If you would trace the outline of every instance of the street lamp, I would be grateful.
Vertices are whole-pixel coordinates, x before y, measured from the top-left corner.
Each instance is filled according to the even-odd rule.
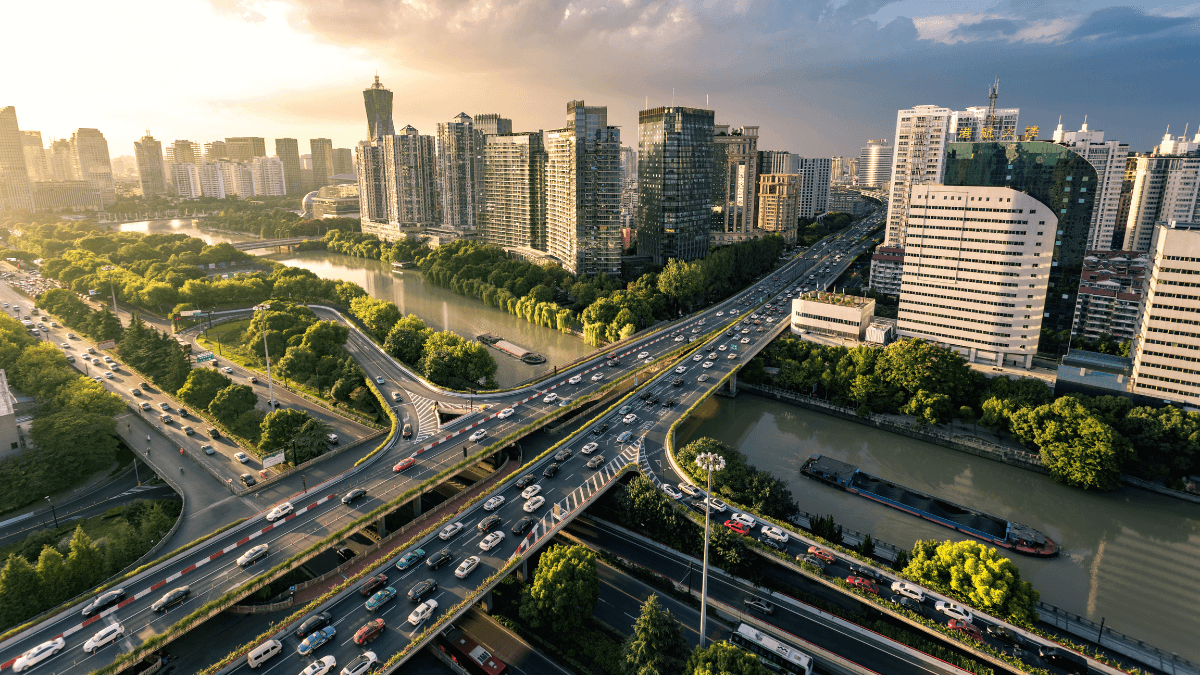
[[[263,330],[264,356],[266,361],[266,365],[269,393],[269,407],[272,412],[275,408],[275,400],[273,394],[273,384],[270,372],[270,363],[266,335],[266,325],[264,320]],[[253,309],[256,311],[270,310],[271,305],[267,303],[263,303],[254,306]]]
[[[117,302],[115,296],[115,292],[111,275],[109,275],[110,283],[110,292],[112,296],[114,311],[114,315],[118,315],[118,311]],[[117,268],[111,265],[108,265],[101,268],[102,271],[111,271]]]
[[[707,579],[710,523],[712,506],[711,479],[713,471],[719,471],[725,468],[725,461],[723,457],[715,453],[702,453],[697,456],[696,461],[697,466],[707,472],[707,497],[705,514],[705,524],[702,575],[700,631],[700,648],[704,647],[707,601]]]
[[[56,530],[58,527],[58,523],[55,509],[50,497],[46,496],[45,498],[50,505],[54,519],[55,526]]]

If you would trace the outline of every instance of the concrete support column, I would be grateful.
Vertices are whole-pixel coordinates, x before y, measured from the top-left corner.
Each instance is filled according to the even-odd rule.
[[[526,584],[530,579],[528,571],[529,560],[528,558],[524,558],[518,567],[514,572],[518,580]]]
[[[377,534],[381,539],[387,535],[386,519],[386,515],[381,516],[377,522]]]
[[[412,502],[413,513],[414,517],[420,516],[422,513],[422,492],[414,498]]]
[[[1033,354],[1025,354],[1024,361],[1024,368],[1028,370],[1032,367],[1032,362]]]
[[[730,396],[736,396],[737,392],[737,371],[735,371],[730,378],[727,383],[729,390]]]
[[[1004,354],[1001,352],[997,352],[995,362],[996,366],[1004,366]]]
[[[968,363],[974,363],[976,359],[977,353],[977,348],[971,347],[969,350]]]
[[[493,594],[490,590],[481,596],[477,604],[480,610],[486,614],[491,614],[494,604]]]

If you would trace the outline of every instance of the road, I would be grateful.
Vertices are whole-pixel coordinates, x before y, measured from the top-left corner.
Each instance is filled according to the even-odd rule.
[[[172,488],[167,484],[138,485],[132,466],[117,479],[95,490],[62,503],[55,503],[54,508],[35,512],[28,517],[0,528],[0,546],[14,542],[53,525],[55,516],[60,524],[101,515],[110,509],[127,504],[137,499],[153,499],[172,498],[177,496]],[[143,481],[150,477],[150,470],[144,466],[140,466]]]

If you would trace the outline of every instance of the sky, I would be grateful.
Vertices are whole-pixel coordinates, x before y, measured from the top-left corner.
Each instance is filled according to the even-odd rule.
[[[122,0],[116,3],[70,1],[10,3],[4,11],[7,25],[29,27],[0,43],[0,106],[15,105],[21,129],[42,131],[44,143],[88,126],[104,132],[113,157],[133,154],[133,142],[147,130],[166,145],[177,138],[203,142],[234,136],[263,136],[271,153],[276,137],[310,138],[327,137],[338,147],[351,147],[367,135],[362,93],[376,75],[395,93],[394,121],[428,134],[459,113],[498,113],[513,120],[514,131],[560,128],[570,99],[608,107],[610,124],[622,127],[623,143],[636,147],[638,110],[670,104],[712,108],[718,124],[760,126],[760,149],[786,150],[806,156],[856,155],[867,139],[893,137],[896,109],[929,103],[957,109],[987,104],[988,86],[999,77],[999,107],[1020,107],[1020,126],[1038,125],[1047,139],[1060,115],[1068,131],[1084,121],[1139,151],[1150,151],[1166,131],[1193,136],[1200,123],[1200,3],[1171,2],[1136,7],[1103,0],[272,0]]]

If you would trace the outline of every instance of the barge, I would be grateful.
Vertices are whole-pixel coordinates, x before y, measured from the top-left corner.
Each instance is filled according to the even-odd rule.
[[[540,364],[546,362],[546,358],[539,354],[534,353],[505,340],[498,336],[490,334],[477,335],[477,340],[482,343],[492,347],[527,364],[534,365]]]
[[[1060,552],[1058,544],[1036,529],[1000,518],[861,472],[856,466],[817,454],[807,460],[801,470],[805,476],[954,530],[996,546],[1034,557],[1054,557]]]

